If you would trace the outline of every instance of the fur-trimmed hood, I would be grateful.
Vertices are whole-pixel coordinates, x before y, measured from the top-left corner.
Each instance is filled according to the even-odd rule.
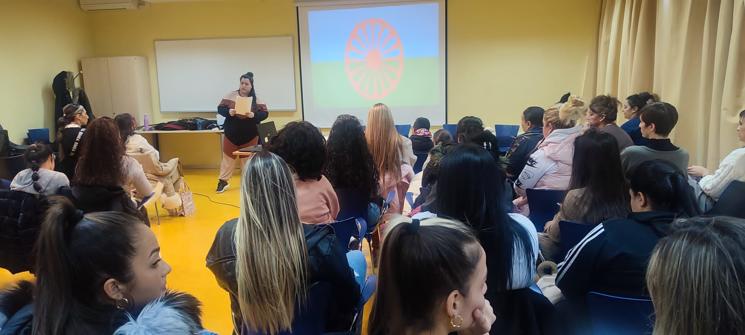
[[[201,312],[200,308],[201,304],[196,298],[188,294],[169,291],[162,297],[146,305],[136,317],[129,315],[126,323],[118,328],[113,335],[134,335],[167,334],[204,334],[201,322]]]
[[[190,294],[168,291],[160,298],[146,305],[135,315],[128,314],[124,323],[115,330],[114,335],[144,335],[167,334],[176,335],[213,334],[203,329],[201,321],[201,303]],[[32,301],[33,291],[33,284],[27,281],[22,281],[11,289],[0,293],[0,333],[16,335],[23,334],[30,334],[33,315]]]

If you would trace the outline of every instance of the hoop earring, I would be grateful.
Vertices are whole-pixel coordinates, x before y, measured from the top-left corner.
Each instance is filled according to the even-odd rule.
[[[117,309],[122,310],[128,309],[126,308],[129,307],[130,302],[129,301],[127,298],[123,298],[121,299],[116,301],[115,305]]]
[[[450,326],[455,329],[460,329],[463,325],[463,318],[459,315],[455,315],[455,316],[450,318]]]

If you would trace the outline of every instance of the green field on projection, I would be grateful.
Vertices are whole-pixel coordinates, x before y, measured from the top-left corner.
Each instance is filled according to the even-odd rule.
[[[404,60],[404,65],[400,80],[395,90],[383,98],[377,99],[367,99],[357,92],[347,76],[343,62],[320,62],[312,64],[313,95],[316,106],[324,108],[366,108],[377,102],[383,102],[390,105],[401,106],[416,106],[439,105],[441,100],[440,91],[441,84],[439,76],[439,58],[413,58]]]

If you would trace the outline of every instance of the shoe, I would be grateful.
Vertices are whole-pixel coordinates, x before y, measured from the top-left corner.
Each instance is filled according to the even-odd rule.
[[[216,191],[218,193],[223,193],[228,188],[229,184],[227,181],[219,179]]]

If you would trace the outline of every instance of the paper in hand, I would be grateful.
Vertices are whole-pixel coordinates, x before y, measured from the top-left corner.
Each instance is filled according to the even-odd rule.
[[[251,112],[251,108],[253,100],[253,97],[243,97],[238,96],[236,99],[235,108],[236,114],[241,115],[247,115]]]

